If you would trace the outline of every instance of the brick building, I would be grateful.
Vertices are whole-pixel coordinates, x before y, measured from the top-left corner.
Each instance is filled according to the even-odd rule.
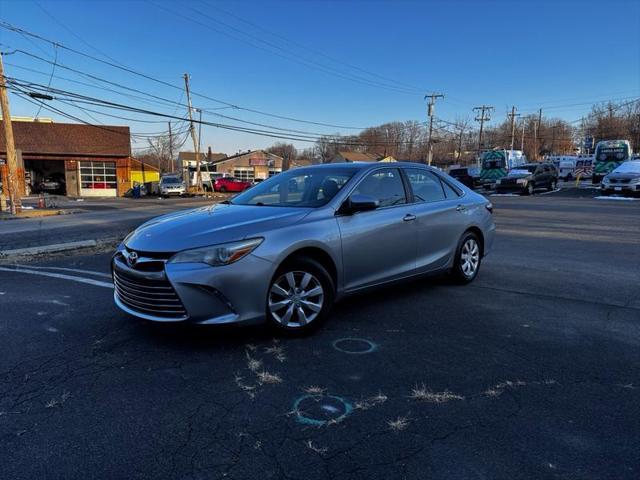
[[[60,194],[71,196],[93,196],[106,197],[121,196],[132,187],[134,182],[149,182],[158,181],[159,173],[157,168],[131,159],[130,132],[128,126],[101,126],[34,121],[12,121],[16,149],[18,153],[18,162],[21,194],[38,193],[40,183],[46,179],[55,179],[61,186]],[[0,135],[0,163],[6,163],[6,148],[4,135]],[[6,165],[0,167],[6,171]],[[6,188],[5,180],[2,188]]]

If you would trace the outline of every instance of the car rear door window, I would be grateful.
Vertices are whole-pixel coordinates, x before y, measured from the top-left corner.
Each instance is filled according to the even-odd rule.
[[[460,197],[460,193],[446,182],[447,181],[441,180],[442,185],[447,199],[452,199]]]
[[[404,186],[399,170],[395,169],[384,169],[372,173],[365,178],[356,188],[352,194],[359,194],[369,196],[379,201],[379,207],[386,207],[408,203],[407,202]]]
[[[426,170],[409,168],[410,169],[406,169],[406,174],[413,191],[414,196],[416,201],[432,202],[445,200],[446,198],[441,181],[438,177]]]

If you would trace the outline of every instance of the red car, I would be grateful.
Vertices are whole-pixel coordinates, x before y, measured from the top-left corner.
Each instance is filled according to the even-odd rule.
[[[215,180],[213,187],[215,192],[241,192],[253,185],[249,182],[242,181],[232,177],[223,177]]]

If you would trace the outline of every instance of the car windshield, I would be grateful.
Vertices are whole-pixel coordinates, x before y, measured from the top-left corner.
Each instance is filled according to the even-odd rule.
[[[459,176],[464,176],[468,174],[467,169],[462,168],[460,169],[453,169],[449,171],[449,174],[454,177]]]
[[[295,170],[289,171],[273,176],[234,198],[231,203],[235,205],[259,205],[305,207],[318,207],[323,205],[333,198],[355,173],[358,169],[341,169],[318,168],[317,169]]]
[[[162,183],[165,184],[180,184],[182,183],[180,179],[176,177],[163,177],[162,179]]]
[[[508,175],[510,176],[523,175],[527,175],[531,173],[536,172],[535,171],[537,167],[536,165],[523,165],[516,167],[511,170]]]
[[[640,161],[629,161],[623,163],[614,170],[613,173],[623,173],[628,174],[626,173],[640,174]]]

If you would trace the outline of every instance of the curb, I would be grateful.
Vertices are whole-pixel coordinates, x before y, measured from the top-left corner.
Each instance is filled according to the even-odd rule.
[[[109,238],[98,240],[94,239],[71,242],[33,247],[0,251],[0,259],[7,259],[11,257],[20,257],[44,255],[87,248],[100,247],[105,247],[120,242],[121,238]]]

